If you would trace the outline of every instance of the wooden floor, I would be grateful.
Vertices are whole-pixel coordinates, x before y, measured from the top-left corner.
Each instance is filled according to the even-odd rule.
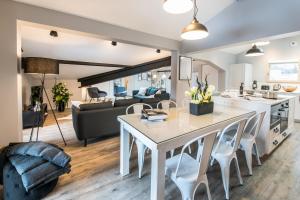
[[[132,173],[128,176],[123,178],[119,176],[119,137],[110,138],[94,142],[85,147],[77,140],[70,120],[64,120],[61,124],[62,129],[68,144],[65,148],[65,151],[72,156],[72,169],[71,173],[61,177],[58,184],[53,192],[48,195],[46,199],[61,200],[69,199],[126,200],[143,200],[150,199],[150,165],[151,157],[149,154],[145,160],[144,175],[143,179],[138,179],[137,170],[136,151],[131,162],[131,169]],[[253,176],[247,176],[247,170],[243,154],[239,153],[239,160],[244,182],[243,186],[239,186],[234,169],[232,164],[231,181],[230,179],[231,191],[231,199],[236,200],[293,200],[300,199],[300,124],[296,124],[297,131],[293,134],[271,155],[264,161],[262,167],[255,166],[253,172]],[[220,200],[225,199],[219,166],[215,165],[209,168],[208,177],[213,199]],[[55,125],[51,125],[43,128],[40,133],[40,140],[57,144],[64,147],[60,136]],[[173,183],[167,177],[166,182],[165,196],[167,200],[180,200],[181,196],[179,191]],[[203,188],[200,186],[195,199],[207,199]],[[30,130],[24,130],[24,140],[28,141]],[[3,191],[0,187],[0,196]]]

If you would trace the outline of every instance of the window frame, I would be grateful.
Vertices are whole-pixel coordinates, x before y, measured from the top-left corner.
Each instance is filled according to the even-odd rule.
[[[300,83],[300,62],[295,60],[296,61],[286,61],[270,62],[268,64],[267,79],[268,81],[266,82],[273,83]],[[295,80],[270,80],[270,73],[271,69],[270,69],[272,64],[287,64],[289,63],[297,63],[299,67],[298,73],[298,77],[297,80],[293,81]]]

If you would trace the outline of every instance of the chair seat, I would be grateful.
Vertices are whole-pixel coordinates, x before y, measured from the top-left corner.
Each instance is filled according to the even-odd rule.
[[[198,171],[200,163],[192,157],[186,153],[183,153],[182,158],[181,164],[177,174],[177,177],[175,177],[176,169],[180,155],[177,155],[166,160],[166,175],[167,175],[172,178],[171,179],[175,181],[178,179],[182,179],[182,181],[190,182],[194,182],[197,181],[198,175]]]
[[[220,157],[229,156],[231,156],[232,155],[233,147],[229,146],[229,144],[220,143],[218,149],[218,151],[216,152],[213,150],[212,156],[217,159]],[[215,147],[214,148],[215,150]]]

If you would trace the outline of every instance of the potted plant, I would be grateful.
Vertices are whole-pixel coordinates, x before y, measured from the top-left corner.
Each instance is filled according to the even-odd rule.
[[[65,108],[67,105],[69,100],[72,95],[66,87],[66,84],[60,82],[60,83],[55,84],[52,89],[53,97],[53,102],[55,103],[56,107],[59,112],[64,112]]]
[[[191,97],[190,108],[190,113],[194,115],[201,115],[211,113],[213,112],[214,104],[214,102],[212,100],[212,95],[215,89],[216,88],[212,85],[208,85],[207,79],[207,75],[205,78],[205,82],[203,83],[199,82],[198,77],[197,78],[197,82],[198,86],[197,87],[193,87],[188,91],[185,92],[186,96],[187,96]]]

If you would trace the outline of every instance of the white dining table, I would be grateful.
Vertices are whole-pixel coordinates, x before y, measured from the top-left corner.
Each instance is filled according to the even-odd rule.
[[[169,110],[165,110],[168,114],[168,119],[164,121],[159,121],[153,122],[145,120],[142,120],[140,115],[134,114],[118,116],[118,120],[120,123],[120,172],[121,176],[125,176],[130,173],[129,169],[130,157],[129,153],[130,143],[130,134],[139,140],[148,147],[151,151],[151,200],[164,200],[165,182],[165,169],[166,153],[169,151],[182,146],[194,138],[198,136],[204,135],[214,130],[221,130],[231,123],[237,120],[250,117],[251,115],[255,114],[256,111],[219,105],[215,105],[214,112],[209,114],[198,116],[191,115],[186,108],[170,108]]]

